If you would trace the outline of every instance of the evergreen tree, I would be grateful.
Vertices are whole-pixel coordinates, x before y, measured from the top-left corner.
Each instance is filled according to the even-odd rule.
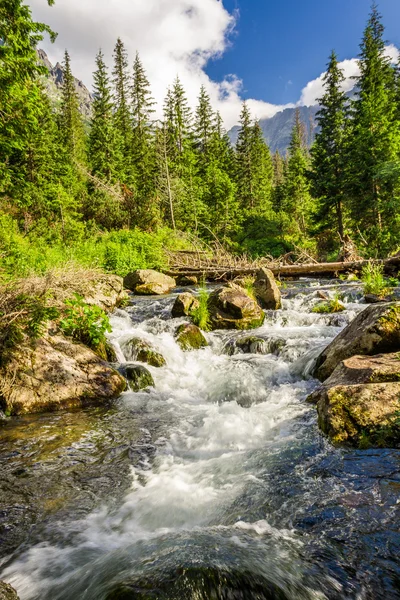
[[[68,51],[65,51],[63,67],[62,98],[61,103],[59,123],[62,143],[65,150],[66,158],[71,164],[82,164],[85,160],[85,138],[82,117],[79,108],[79,101],[75,87],[74,77],[72,76],[70,57]]]
[[[210,162],[210,153],[214,128],[214,113],[211,104],[210,98],[203,85],[201,88],[195,115],[194,126],[194,132],[196,147],[199,157],[200,168],[204,170]]]
[[[347,98],[341,87],[345,77],[339,67],[336,54],[332,50],[324,79],[325,93],[319,101],[320,108],[317,114],[317,121],[320,129],[311,152],[312,156],[312,187],[314,196],[318,199],[316,218],[320,230],[334,227],[342,241],[344,237],[344,205],[345,183],[345,136],[347,113]]]
[[[131,119],[129,103],[130,87],[130,81],[128,71],[128,57],[126,49],[121,39],[118,38],[113,54],[114,60],[113,76],[114,92],[114,120],[117,139],[121,149],[121,164],[120,169],[121,177],[124,182],[128,182],[131,164],[130,160],[132,144],[131,135],[132,137]]]
[[[240,129],[238,135],[236,146],[236,172],[237,198],[242,209],[251,209],[253,204],[253,181],[252,174],[253,170],[252,163],[252,131],[251,114],[246,102],[243,102],[240,118]]]
[[[154,152],[152,118],[155,103],[151,96],[150,85],[138,53],[134,61],[133,74],[131,112],[132,116],[132,166],[136,181],[137,221],[141,226],[148,228],[153,226],[158,218],[158,207],[155,202],[155,156]]]
[[[298,236],[303,237],[307,234],[308,221],[312,210],[312,202],[310,194],[310,186],[308,178],[309,160],[307,148],[305,140],[305,129],[300,117],[300,112],[297,108],[295,115],[295,119],[288,151],[288,158],[283,209],[286,214],[286,218],[288,222],[288,233],[294,236],[294,240],[298,242]]]
[[[277,149],[272,158],[273,170],[273,183],[272,202],[274,211],[278,213],[278,212],[282,211],[285,201],[285,185],[286,169],[286,165],[285,161],[282,156]]]
[[[108,182],[115,180],[118,162],[117,154],[118,150],[113,120],[113,105],[109,78],[101,49],[96,58],[96,64],[97,68],[94,74],[94,96],[89,143],[89,158],[93,174],[102,178]]]
[[[399,205],[393,191],[393,180],[388,174],[387,167],[396,162],[399,150],[399,123],[396,112],[395,91],[395,74],[385,53],[384,30],[376,4],[374,4],[362,39],[359,61],[360,75],[357,81],[357,95],[352,106],[352,126],[347,157],[348,173],[348,187],[351,203],[351,212],[355,229],[361,229],[366,237],[379,247],[391,226],[393,215],[398,213]]]

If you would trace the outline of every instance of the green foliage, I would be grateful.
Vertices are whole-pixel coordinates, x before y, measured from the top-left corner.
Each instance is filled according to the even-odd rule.
[[[363,283],[364,294],[373,294],[381,297],[385,296],[388,292],[388,288],[387,283],[384,277],[384,267],[380,264],[375,264],[370,262],[364,267],[363,267],[361,279]]]
[[[320,313],[320,314],[341,312],[345,310],[345,306],[342,302],[342,298],[340,293],[336,292],[333,299],[327,301],[319,304],[315,306],[312,310],[313,313]]]
[[[191,312],[191,317],[195,325],[204,331],[211,331],[210,315],[208,306],[209,294],[204,284],[199,288],[199,293],[197,298],[199,302],[199,306]]]
[[[243,281],[242,286],[246,291],[247,295],[254,300],[256,300],[255,287],[254,288],[255,281],[254,277],[248,276],[247,276],[243,278],[242,283]]]
[[[108,317],[104,311],[98,306],[87,304],[81,296],[75,293],[74,297],[65,301],[66,307],[64,311],[63,318],[59,320],[59,325],[64,334],[82,343],[96,351],[106,342],[106,333],[111,331],[111,328]]]

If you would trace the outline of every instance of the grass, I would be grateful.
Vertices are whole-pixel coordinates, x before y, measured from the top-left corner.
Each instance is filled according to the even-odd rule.
[[[197,325],[201,330],[206,331],[210,331],[211,327],[210,314],[208,306],[209,294],[204,284],[200,288],[198,297],[197,298],[199,302],[199,306],[191,312],[191,317],[195,325]]]
[[[254,288],[255,281],[254,277],[248,276],[247,276],[243,278],[243,282],[242,284],[248,296],[254,300],[256,300],[255,287]]]
[[[312,310],[313,313],[317,313],[324,314],[341,312],[345,310],[345,306],[343,305],[341,295],[337,292],[336,292],[333,299],[321,303],[315,306]]]
[[[383,265],[371,263],[373,262],[369,262],[365,267],[363,267],[361,279],[363,283],[363,288],[364,294],[371,294],[375,295],[379,297],[384,297],[389,291],[387,282],[384,276],[384,269]]]

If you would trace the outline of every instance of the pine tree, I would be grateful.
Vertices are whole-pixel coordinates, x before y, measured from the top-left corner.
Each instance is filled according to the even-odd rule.
[[[204,170],[210,162],[210,153],[215,122],[214,113],[211,104],[210,98],[204,86],[202,86],[198,100],[198,105],[195,112],[194,131],[196,149],[199,155],[199,161],[200,169]]]
[[[393,215],[398,212],[399,207],[393,193],[393,181],[387,174],[387,166],[397,160],[399,148],[399,122],[396,114],[394,70],[391,66],[389,58],[385,55],[384,29],[376,4],[374,4],[362,40],[359,59],[360,75],[357,81],[357,95],[352,105],[352,113],[353,119],[348,151],[346,158],[348,169],[347,176],[353,222],[355,230],[361,229],[370,241],[379,246],[385,234],[390,228]]]
[[[240,118],[240,128],[236,145],[236,171],[237,197],[242,210],[251,209],[253,204],[253,179],[252,175],[253,171],[252,158],[252,131],[251,114],[246,102],[243,102]]]
[[[131,152],[133,170],[136,182],[136,192],[138,224],[147,228],[152,227],[158,218],[158,208],[154,202],[155,186],[155,168],[154,139],[152,123],[152,116],[154,112],[154,101],[151,94],[150,85],[138,53],[134,61],[133,74],[131,112],[132,116],[132,148]]]
[[[72,74],[70,57],[68,51],[65,51],[63,67],[62,98],[61,103],[59,124],[60,128],[61,138],[65,151],[67,160],[72,164],[82,164],[85,160],[85,137],[83,123],[81,114],[79,110],[79,102],[75,87],[74,78]]]
[[[94,96],[89,143],[89,158],[93,174],[99,176],[107,182],[111,182],[115,180],[118,165],[117,146],[113,118],[113,105],[109,78],[101,49],[96,58],[96,64],[97,68],[94,74]]]
[[[26,165],[32,146],[32,141],[36,135],[40,135],[40,123],[47,110],[47,101],[38,79],[40,75],[45,73],[46,69],[38,63],[36,52],[37,43],[42,40],[44,31],[48,33],[54,41],[55,35],[48,26],[33,21],[30,8],[22,3],[22,0],[2,0],[0,7],[0,146],[0,191],[5,192],[9,185],[23,187],[23,177],[22,172]],[[54,1],[48,0],[50,6]]]
[[[288,157],[285,187],[285,197],[283,209],[290,224],[288,229],[296,238],[296,235],[305,236],[307,232],[308,222],[312,209],[312,202],[310,194],[310,186],[308,177],[309,161],[308,153],[305,138],[305,129],[300,117],[300,112],[297,108],[295,115],[295,119],[288,151]]]
[[[272,158],[273,168],[273,183],[272,202],[274,211],[278,213],[282,211],[285,201],[285,185],[286,169],[286,165],[285,161],[282,156],[277,149]]]
[[[121,162],[120,169],[121,179],[128,184],[131,164],[130,158],[131,154],[132,142],[131,138],[132,134],[130,109],[129,105],[130,85],[130,80],[128,72],[128,57],[126,49],[121,39],[118,38],[113,54],[114,60],[113,76],[114,92],[114,121],[117,138],[121,151]]]
[[[324,79],[325,93],[319,101],[320,108],[317,114],[317,120],[320,130],[317,134],[311,153],[312,157],[312,188],[314,197],[318,199],[316,218],[320,230],[332,228],[336,230],[342,241],[344,237],[344,209],[345,187],[345,143],[346,139],[347,99],[341,87],[345,77],[338,64],[336,53],[332,50]]]

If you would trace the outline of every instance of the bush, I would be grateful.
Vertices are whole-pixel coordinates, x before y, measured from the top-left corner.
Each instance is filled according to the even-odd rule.
[[[343,304],[341,300],[341,296],[339,293],[335,293],[334,298],[327,301],[319,304],[315,306],[312,310],[313,313],[322,313],[320,314],[328,313],[326,314],[341,312],[345,310],[345,306]]]
[[[373,294],[381,297],[385,296],[388,292],[387,282],[384,277],[384,269],[383,265],[379,264],[374,264],[370,261],[362,270],[362,278],[364,294]]]
[[[96,351],[102,350],[106,342],[106,332],[110,332],[111,328],[108,317],[100,307],[87,304],[81,296],[74,294],[74,298],[65,301],[66,308],[64,311],[64,315],[59,324],[63,333],[82,343]]]
[[[205,284],[200,288],[198,298],[199,304],[198,308],[194,309],[191,314],[192,319],[195,325],[204,331],[210,331],[211,329],[210,315],[208,307],[209,294],[206,289]]]

